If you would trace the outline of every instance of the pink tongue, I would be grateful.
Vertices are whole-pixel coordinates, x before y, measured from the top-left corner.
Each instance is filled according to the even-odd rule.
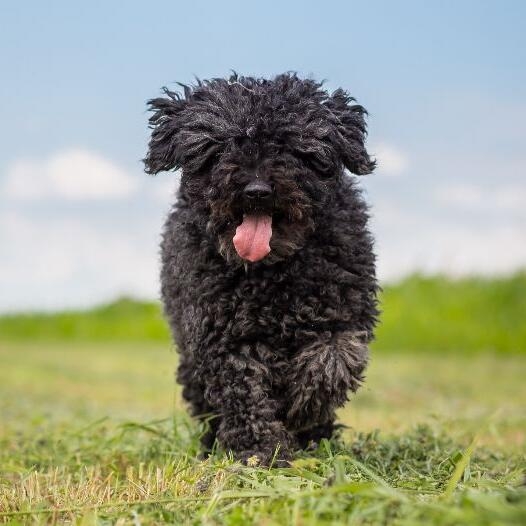
[[[249,261],[254,262],[261,260],[270,252],[270,239],[272,235],[272,219],[270,215],[256,214],[244,215],[243,221],[237,228],[233,241],[235,249],[240,257]]]

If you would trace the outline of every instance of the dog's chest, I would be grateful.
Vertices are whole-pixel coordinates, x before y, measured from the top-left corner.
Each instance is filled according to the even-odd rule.
[[[231,342],[259,342],[269,345],[280,354],[290,354],[302,340],[311,338],[313,333],[323,330],[325,320],[324,311],[324,292],[322,284],[313,284],[307,288],[304,281],[293,279],[288,275],[270,274],[241,273],[227,283],[211,302],[209,299],[201,304],[207,318],[214,326],[214,333]]]

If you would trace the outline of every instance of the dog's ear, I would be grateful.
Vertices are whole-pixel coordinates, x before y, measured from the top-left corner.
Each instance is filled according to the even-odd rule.
[[[181,115],[187,103],[187,101],[176,92],[163,88],[166,97],[156,98],[148,101],[148,109],[154,113],[149,120],[150,127],[153,131],[149,142],[147,156],[143,159],[146,173],[151,174],[155,174],[161,171],[169,171],[180,167],[182,154],[178,138],[182,128]]]
[[[360,105],[352,103],[356,100],[351,97],[342,89],[338,89],[326,100],[325,104],[331,114],[335,130],[333,141],[344,166],[353,173],[359,175],[369,174],[374,170],[376,162],[370,158],[365,146],[365,141],[367,133],[365,118],[367,114],[366,110]]]

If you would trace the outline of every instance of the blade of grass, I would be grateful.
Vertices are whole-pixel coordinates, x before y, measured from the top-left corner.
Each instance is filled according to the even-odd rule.
[[[470,460],[475,448],[476,442],[478,438],[478,433],[463,453],[461,458],[456,464],[456,466],[452,474],[442,495],[442,498],[447,499],[451,497],[461,478]]]
[[[349,461],[356,467],[365,474],[372,480],[385,489],[392,495],[402,500],[407,500],[406,496],[395,488],[390,485],[382,478],[362,463],[357,460],[353,458],[349,457]]]

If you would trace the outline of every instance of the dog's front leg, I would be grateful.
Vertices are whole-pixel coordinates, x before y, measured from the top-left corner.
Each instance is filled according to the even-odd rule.
[[[225,352],[213,360],[207,373],[208,384],[205,389],[205,397],[210,405],[218,415],[217,439],[222,447],[233,452],[235,458],[245,462],[254,457],[254,462],[267,466],[273,459],[276,465],[285,465],[291,456],[292,440],[283,423],[277,419],[278,403],[271,397],[271,374],[268,368],[254,357],[251,347],[245,344],[239,353]]]
[[[290,370],[291,383],[288,394],[289,408],[287,414],[287,426],[292,429],[303,430],[326,424],[331,428],[335,409],[343,405],[347,400],[349,391],[356,391],[363,378],[363,372],[368,362],[368,351],[365,334],[351,331],[342,331],[337,333],[325,332],[320,334],[319,338],[299,349],[291,361]]]

